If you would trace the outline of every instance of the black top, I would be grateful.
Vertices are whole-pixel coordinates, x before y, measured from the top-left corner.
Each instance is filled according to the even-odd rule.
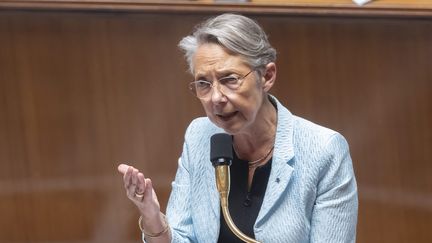
[[[229,210],[234,223],[243,233],[252,238],[255,238],[253,230],[254,225],[263,201],[271,169],[272,158],[264,166],[256,168],[253,179],[250,191],[248,193],[248,175],[249,171],[248,166],[248,162],[237,158],[236,153],[232,152],[234,156],[232,165],[230,167],[230,172],[231,184],[229,198]],[[218,242],[221,243],[244,243],[232,233],[225,221],[221,210],[220,217],[220,230]]]

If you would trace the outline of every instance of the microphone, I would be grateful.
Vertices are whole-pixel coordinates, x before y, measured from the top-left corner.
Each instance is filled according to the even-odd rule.
[[[230,186],[230,173],[229,166],[231,165],[233,157],[232,152],[232,139],[230,135],[223,133],[214,134],[211,138],[211,142],[210,159],[212,163],[215,168],[216,181],[216,185],[220,195],[221,207],[228,207],[228,198]]]
[[[211,142],[210,159],[213,165],[213,166],[226,165],[230,166],[232,162],[233,157],[232,150],[232,139],[230,135],[225,133],[217,133],[219,134],[214,134],[211,138]]]
[[[231,135],[224,133],[213,134],[211,138],[210,160],[215,168],[216,183],[217,189],[220,195],[220,201],[223,215],[226,222],[231,231],[239,238],[245,242],[250,243],[259,243],[259,242],[249,237],[240,231],[233,222],[229,212],[228,203],[228,199],[230,187],[230,170],[229,166],[231,165],[233,157],[232,150],[232,140]]]

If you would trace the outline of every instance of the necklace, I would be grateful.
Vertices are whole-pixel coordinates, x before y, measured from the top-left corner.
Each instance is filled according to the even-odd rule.
[[[252,161],[248,162],[249,168],[249,169],[258,167],[262,161],[270,155],[274,148],[274,144],[267,153],[262,157],[254,161]]]

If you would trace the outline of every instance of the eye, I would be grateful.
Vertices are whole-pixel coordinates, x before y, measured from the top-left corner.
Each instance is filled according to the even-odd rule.
[[[194,82],[196,87],[196,88],[201,89],[205,89],[211,87],[211,83],[207,81],[203,80],[198,80]]]
[[[227,77],[222,78],[218,81],[223,85],[232,85],[237,83],[239,79],[237,77],[233,76],[229,76]]]

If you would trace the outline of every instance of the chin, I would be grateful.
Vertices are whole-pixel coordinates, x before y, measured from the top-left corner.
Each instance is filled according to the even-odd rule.
[[[217,126],[224,130],[227,133],[231,135],[235,135],[235,134],[239,133],[240,129],[241,130],[239,125],[237,124],[232,125],[228,125],[224,124],[224,125],[217,124]]]
[[[231,135],[234,135],[238,133],[242,130],[242,125],[241,121],[232,121],[234,120],[227,122],[222,120],[216,117],[211,117],[210,120],[218,127],[222,129],[227,133]]]

